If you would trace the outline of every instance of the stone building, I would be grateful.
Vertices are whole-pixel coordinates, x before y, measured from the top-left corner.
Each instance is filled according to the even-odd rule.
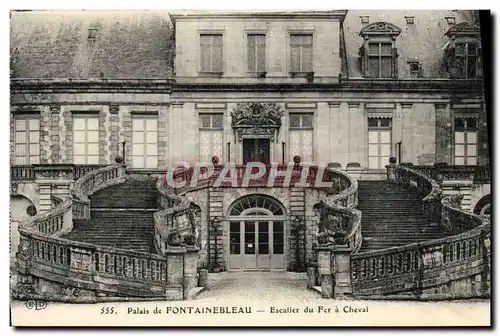
[[[90,220],[79,222],[73,208],[73,222],[58,236],[85,243],[160,254],[168,250],[169,242],[162,241],[161,220],[172,220],[171,230],[181,223],[182,202],[187,202],[195,219],[198,266],[216,271],[281,270],[302,271],[318,262],[316,237],[323,226],[341,225],[345,231],[359,221],[359,232],[351,237],[356,251],[380,236],[383,243],[364,249],[370,251],[413,242],[387,238],[387,232],[368,229],[379,219],[370,217],[370,201],[377,205],[387,177],[390,158],[438,181],[444,194],[461,194],[460,211],[484,215],[490,212],[488,136],[482,77],[481,38],[477,13],[470,11],[360,11],[337,10],[298,12],[181,12],[144,11],[122,12],[11,12],[11,171],[12,257],[18,250],[17,224],[37,214],[49,213],[84,183],[73,182],[118,161],[126,165],[127,182],[111,187],[88,188]],[[334,192],[311,188],[272,186],[260,182],[252,186],[215,187],[211,184],[176,192],[184,201],[177,202],[162,179],[166,170],[181,161],[212,163],[219,167],[232,163],[243,168],[248,162],[333,168]],[[110,268],[103,256],[92,255],[88,263]],[[415,236],[413,241],[427,241],[448,235],[437,231],[434,235]],[[352,188],[345,202],[327,198]],[[116,223],[125,208],[137,216]],[[150,223],[137,232],[126,226],[139,222]],[[399,230],[405,231],[405,218],[397,218]],[[141,264],[139,272],[154,272]]]

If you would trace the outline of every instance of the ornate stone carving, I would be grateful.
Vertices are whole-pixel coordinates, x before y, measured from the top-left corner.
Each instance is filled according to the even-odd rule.
[[[450,28],[445,34],[445,36],[449,37],[455,35],[479,35],[480,33],[480,27],[474,23],[470,22],[462,22],[450,27]]]
[[[237,133],[240,140],[246,136],[263,136],[273,139],[277,130],[281,125],[281,119],[284,113],[280,106],[274,103],[239,103],[231,112],[232,126]]]
[[[360,32],[360,36],[362,36],[372,34],[393,35],[397,36],[401,33],[401,29],[395,25],[387,22],[375,22],[373,23],[368,25],[363,28]]]

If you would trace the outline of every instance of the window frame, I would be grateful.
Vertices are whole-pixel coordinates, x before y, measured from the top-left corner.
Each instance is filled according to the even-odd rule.
[[[257,31],[250,30],[245,31],[245,51],[244,55],[245,59],[244,61],[245,67],[247,74],[252,75],[256,75],[263,74],[267,73],[268,63],[268,35],[266,31],[256,30]],[[251,51],[250,48],[250,43],[249,36],[263,36],[264,40],[263,46],[264,50],[264,64],[262,70],[257,70],[257,68],[253,70],[251,68],[249,60],[249,56]],[[257,63],[257,51],[255,49],[255,62]],[[258,67],[256,63],[255,66]]]
[[[137,169],[158,169],[159,163],[159,144],[158,146],[159,138],[159,118],[158,114],[153,112],[154,113],[131,113],[131,143],[130,152],[131,162],[132,168]],[[134,130],[134,125],[133,127],[134,120],[141,120],[143,123],[143,127],[141,131],[139,131],[143,133],[143,155],[134,155],[134,144],[141,144],[134,142],[134,132],[139,132],[138,130]],[[147,146],[154,143],[149,143],[147,140],[147,135],[150,131],[147,128],[146,124],[146,120],[156,120],[156,142],[153,144],[156,145],[156,155],[151,155],[147,154]],[[138,167],[134,166],[134,157],[141,157],[143,162],[143,167]],[[156,157],[156,166],[149,167],[147,163],[149,157]]]
[[[100,163],[100,155],[101,143],[99,140],[99,136],[101,131],[100,118],[100,112],[92,113],[93,112],[87,113],[72,112],[72,121],[73,125],[72,134],[73,138],[72,145],[72,160],[73,164],[78,165],[95,165]],[[85,120],[85,126],[84,130],[79,130],[75,129],[75,119],[81,119]],[[97,130],[88,130],[88,119],[96,119],[98,124]],[[88,131],[97,131],[97,142],[88,142]],[[85,154],[76,154],[75,148],[77,144],[83,144],[85,147]],[[84,141],[76,141],[75,131],[84,131]],[[89,154],[89,149],[88,151],[89,144],[97,144],[97,154]],[[89,163],[89,156],[97,156],[97,163]],[[77,163],[76,156],[82,157],[81,156],[85,157],[84,163]]]
[[[467,116],[455,115],[453,118],[453,164],[459,166],[478,166],[479,129],[479,116]],[[463,119],[466,125],[469,119],[474,119],[476,124],[474,129],[470,129],[466,127],[457,130],[456,123],[456,119]],[[456,135],[458,131],[464,134],[464,138],[463,142],[457,144],[464,146],[464,151],[463,155],[457,156],[456,151],[457,142],[456,141]],[[467,155],[467,148],[470,144],[475,146],[475,155]],[[476,138],[474,143],[469,143],[467,140],[469,133],[475,133],[475,138]],[[456,158],[458,157],[463,158],[463,164],[456,164]],[[475,164],[468,164],[468,158],[475,158]]]
[[[198,55],[199,59],[198,66],[198,73],[208,75],[222,75],[225,71],[225,61],[224,63],[225,57],[225,35],[224,31],[216,30],[210,30],[206,31],[201,29],[198,33],[198,46],[199,50]],[[213,36],[221,36],[221,53],[220,70],[214,70],[213,66],[214,59],[213,43],[209,45],[212,45],[210,56],[211,66],[209,70],[203,68],[204,60],[203,56],[202,39],[201,37],[205,35],[211,36],[213,41]]]
[[[14,147],[12,161],[14,166],[27,166],[39,164],[41,159],[40,155],[41,151],[41,117],[39,112],[32,112],[28,113],[17,113],[13,115],[14,126],[13,131],[13,141]],[[25,133],[25,142],[22,144],[25,145],[25,155],[18,155],[18,145],[22,145],[17,141],[17,132],[21,132]],[[16,125],[18,120],[25,120],[25,130],[18,130]],[[29,125],[30,125],[30,120],[38,120],[38,128],[32,130]],[[31,132],[37,132],[38,136],[37,141],[33,142],[31,140]],[[31,154],[31,145],[38,145],[38,149],[37,154]],[[21,164],[17,162],[17,158],[23,158],[26,163]],[[34,158],[38,158],[35,163],[31,163],[32,156]]]
[[[289,73],[294,77],[302,75],[306,76],[314,72],[314,49],[316,37],[314,31],[308,30],[288,30],[288,41],[287,45],[288,49],[288,61]],[[298,71],[294,69],[294,65],[292,55],[293,50],[292,45],[297,45],[292,43],[292,36],[299,36],[297,35],[304,36],[311,36],[311,42],[310,46],[311,50],[311,59],[310,70],[305,70],[303,67],[302,57],[303,53],[301,48],[299,65],[299,69]],[[306,44],[297,44],[302,47]]]
[[[198,129],[201,130],[210,130],[223,131],[224,127],[224,113],[222,112],[202,112],[204,113],[199,113],[198,120],[199,118],[199,125]],[[210,126],[208,127],[204,127],[202,122],[201,120],[202,116],[209,116],[210,118]],[[221,126],[219,127],[214,127],[214,121],[213,123],[214,117],[216,115],[221,117]]]
[[[480,42],[475,39],[462,39],[455,41],[455,47],[454,51],[455,63],[457,71],[457,77],[465,79],[473,79],[480,78],[480,71],[479,69],[481,65],[481,51]],[[475,68],[475,72],[473,76],[469,77],[469,73],[468,69],[469,63],[469,58],[474,58]],[[469,44],[475,44],[475,54],[473,57],[469,56],[468,52],[468,48]],[[458,51],[458,45],[463,45],[464,54],[459,54]],[[458,67],[458,61],[459,57],[463,59],[463,67]]]
[[[294,113],[289,113],[289,130],[314,130],[314,112],[292,112]],[[292,116],[299,116],[300,118],[300,126],[296,127],[297,126],[291,126],[291,120]],[[310,127],[304,126],[304,116],[307,116],[311,116],[311,125]]]
[[[367,154],[368,160],[367,165],[368,169],[373,170],[380,170],[384,169],[389,160],[388,159],[385,165],[382,159],[384,157],[390,158],[393,154],[393,147],[392,143],[393,137],[393,118],[369,117],[367,119]],[[375,144],[370,142],[370,138],[369,136],[370,132],[377,132],[377,155],[370,155],[370,145]],[[381,143],[381,132],[386,132],[389,131],[389,143]],[[382,151],[381,146],[389,144],[389,156],[385,156],[381,155]],[[370,167],[370,158],[375,157],[377,158],[377,168]],[[377,126],[370,126],[370,119],[373,119],[377,121]],[[382,120],[389,120],[389,126],[382,126]]]

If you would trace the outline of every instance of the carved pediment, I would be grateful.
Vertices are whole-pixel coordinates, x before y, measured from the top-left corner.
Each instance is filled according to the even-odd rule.
[[[480,28],[477,24],[470,22],[463,22],[453,25],[445,34],[445,36],[450,37],[456,35],[469,35],[476,36],[480,35]]]
[[[232,121],[232,125],[234,128],[251,126],[258,127],[267,127],[280,126],[282,117],[285,112],[276,103],[240,103],[235,107],[231,113]]]
[[[392,35],[397,36],[401,33],[401,29],[395,25],[387,22],[375,22],[373,23],[368,25],[363,28],[360,32],[360,36],[368,35],[372,34],[383,35]]]

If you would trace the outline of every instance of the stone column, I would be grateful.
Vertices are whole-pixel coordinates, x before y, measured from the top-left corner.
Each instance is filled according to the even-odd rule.
[[[343,299],[352,297],[352,291],[351,274],[350,261],[351,249],[346,245],[335,245],[332,251],[333,255],[333,272],[334,286],[333,291],[335,299]]]
[[[193,298],[193,291],[197,285],[197,267],[198,253],[199,249],[193,246],[191,247],[187,246],[186,253],[184,257],[184,267],[183,271],[184,273],[183,278],[184,276],[183,283],[183,299],[189,299]]]
[[[321,245],[317,247],[318,261],[318,271],[321,281],[321,294],[322,298],[333,298],[333,279],[332,274],[331,255],[331,251],[332,247],[329,245]]]

